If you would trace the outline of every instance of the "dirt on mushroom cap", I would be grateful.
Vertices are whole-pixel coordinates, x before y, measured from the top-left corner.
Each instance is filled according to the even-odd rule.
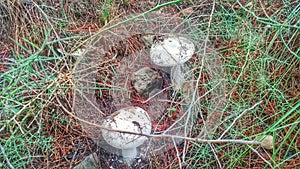
[[[185,62],[189,60],[192,56],[195,51],[195,45],[190,40],[186,38],[181,36],[177,36],[169,35],[169,37],[167,37],[161,41],[154,43],[151,48],[150,53],[151,60],[157,65],[159,66],[163,66],[167,67],[170,66],[174,66]]]
[[[111,118],[107,118],[103,125],[105,127],[111,128],[113,130],[121,130],[131,132],[147,134],[150,134],[151,130],[151,123],[150,118],[147,113],[146,111],[139,107],[128,107],[119,110],[112,115]],[[144,143],[147,139],[147,137],[143,136],[125,133],[117,132],[110,131],[103,129],[102,134],[106,142],[112,146],[121,149],[129,149],[137,147]]]

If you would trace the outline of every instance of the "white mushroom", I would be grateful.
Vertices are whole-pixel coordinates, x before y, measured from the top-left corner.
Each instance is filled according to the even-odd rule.
[[[273,149],[274,145],[273,138],[273,136],[269,135],[265,135],[267,136],[264,136],[260,142],[261,142],[261,146],[266,149]]]
[[[153,62],[157,65],[163,67],[171,67],[171,78],[174,84],[177,89],[182,85],[185,79],[184,78],[184,73],[182,69],[183,66],[184,68],[184,63],[190,59],[194,53],[195,51],[195,46],[192,41],[184,37],[170,35],[161,41],[152,44],[150,51],[150,57]]]
[[[114,113],[108,118],[104,122],[102,126],[106,128],[109,128],[113,130],[120,130],[128,132],[138,133],[145,134],[151,134],[151,121],[149,116],[146,111],[139,107],[128,107],[119,110]],[[147,139],[147,137],[136,134],[132,134],[113,131],[109,131],[102,128],[102,134],[106,142],[110,145],[114,147],[122,150],[122,155],[125,161],[128,163],[137,156],[137,152],[136,148],[144,143]]]

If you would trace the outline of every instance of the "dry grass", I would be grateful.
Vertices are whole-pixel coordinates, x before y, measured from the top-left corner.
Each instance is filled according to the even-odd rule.
[[[203,129],[205,122],[220,120],[211,138],[217,140],[226,130],[225,138],[242,139],[252,140],[265,134],[274,135],[275,147],[271,150],[266,150],[259,147],[228,143],[212,144],[203,144],[187,141],[175,146],[171,145],[168,152],[157,152],[149,158],[145,158],[136,168],[211,168],[294,168],[300,166],[299,155],[299,120],[300,94],[299,19],[299,6],[296,2],[280,1],[262,1],[252,2],[243,0],[238,2],[224,1],[188,1],[162,8],[159,12],[167,12],[173,16],[184,17],[200,21],[196,24],[204,33],[221,58],[221,65],[224,72],[222,82],[226,96],[226,102],[222,102],[217,110],[212,107],[211,101],[217,98],[218,94],[208,96],[200,100],[201,105],[196,108],[198,112],[192,132],[192,137],[197,136]],[[104,167],[125,167],[124,164],[111,160],[118,157],[95,146],[89,135],[81,127],[80,122],[69,115],[60,107],[64,106],[70,112],[74,92],[72,88],[73,82],[72,75],[75,61],[74,57],[61,54],[57,51],[58,47],[68,54],[83,41],[100,30],[107,23],[124,15],[132,14],[136,15],[155,7],[157,2],[129,1],[63,1],[40,1],[0,1],[0,73],[0,147],[0,168],[68,168],[78,164],[88,153],[97,151]],[[201,60],[195,59],[190,61],[190,66],[195,68],[195,77],[199,77],[198,82],[199,97],[211,89],[215,83],[205,71],[200,75]],[[263,103],[246,113],[233,124],[234,120],[239,114],[259,101]],[[134,97],[135,101],[141,104],[139,95]],[[211,116],[209,112],[221,112],[216,116]],[[160,123],[162,128],[170,124]]]

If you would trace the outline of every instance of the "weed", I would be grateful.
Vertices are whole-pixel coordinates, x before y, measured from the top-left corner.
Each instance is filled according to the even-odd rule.
[[[300,6],[296,2],[290,1],[206,1],[195,6],[191,6],[192,14],[185,18],[198,20],[197,25],[221,58],[221,64],[215,67],[222,67],[223,73],[215,82],[206,76],[206,67],[195,74],[200,76],[198,87],[201,94],[214,89],[215,84],[221,83],[226,95],[224,105],[216,106],[211,103],[218,98],[217,94],[206,97],[199,96],[201,102],[193,111],[198,112],[199,116],[192,128],[195,137],[201,131],[208,116],[207,112],[217,111],[223,113],[216,121],[217,126],[214,130],[211,139],[217,139],[221,136],[225,138],[254,140],[265,135],[272,135],[275,144],[272,150],[265,150],[259,146],[228,143],[201,144],[196,142],[185,142],[177,147],[176,151],[165,152],[163,160],[165,166],[155,166],[159,168],[168,167],[177,168],[184,165],[193,168],[266,168],[296,168],[300,165],[299,154],[300,80],[299,34]],[[48,168],[47,164],[60,167],[69,167],[78,164],[91,150],[90,141],[77,120],[65,112],[72,110],[73,88],[73,64],[78,58],[57,52],[58,48],[68,53],[106,31],[143,17],[147,14],[166,6],[172,5],[180,1],[161,4],[150,10],[109,27],[99,30],[102,24],[107,24],[116,17],[118,6],[114,0],[108,0],[102,3],[86,3],[78,5],[78,2],[64,1],[60,3],[37,1],[8,1],[0,2],[0,33],[4,35],[0,39],[4,39],[0,54],[0,168]],[[254,104],[261,101],[260,105],[246,112],[237,121],[233,120]],[[177,107],[171,107],[167,109],[171,118],[176,113]],[[154,166],[159,164],[159,159],[155,157],[148,160]],[[193,70],[201,69],[201,64],[191,63]],[[70,160],[65,157],[76,154],[77,150],[82,153]],[[197,36],[197,30],[193,30],[196,41],[204,38]],[[177,4],[175,11],[181,10],[181,4]],[[6,55],[7,48],[11,51],[10,56]],[[122,2],[130,6],[130,2],[126,0]],[[187,4],[197,4],[189,0]],[[185,11],[181,11],[175,16],[179,16]],[[60,104],[55,100],[61,100]]]
[[[100,12],[101,16],[101,22],[105,25],[111,20],[114,18],[114,13],[111,11],[114,11],[114,8],[116,8],[113,0],[108,0],[104,2],[99,8],[101,8],[96,12]]]

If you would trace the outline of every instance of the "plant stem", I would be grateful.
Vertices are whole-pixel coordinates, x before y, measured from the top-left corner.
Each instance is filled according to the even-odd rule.
[[[90,37],[82,41],[79,45],[75,47],[74,51],[80,47],[87,42],[98,36],[104,32],[116,27],[130,21],[132,21],[147,14],[159,9],[166,6],[178,3],[183,1],[185,0],[174,0],[176,1],[165,2],[167,3],[160,4],[153,8],[140,14],[127,19],[123,21],[117,23],[111,26],[104,28],[100,30],[96,33]]]
[[[222,139],[210,140],[206,139],[194,138],[182,136],[165,134],[159,134],[155,135],[151,134],[147,134],[132,132],[120,130],[117,130],[106,127],[87,121],[76,116],[65,108],[61,103],[57,97],[56,98],[57,101],[64,111],[74,118],[82,122],[99,128],[102,129],[110,131],[123,133],[130,134],[145,136],[149,138],[167,138],[178,139],[182,139],[190,141],[205,143],[235,143],[240,144],[255,145],[259,145],[262,144],[258,141],[254,140],[244,140],[226,139]]]
[[[14,169],[14,168],[10,162],[7,156],[6,155],[5,151],[1,144],[0,145],[0,151],[3,155],[5,159],[7,165],[10,169]]]

